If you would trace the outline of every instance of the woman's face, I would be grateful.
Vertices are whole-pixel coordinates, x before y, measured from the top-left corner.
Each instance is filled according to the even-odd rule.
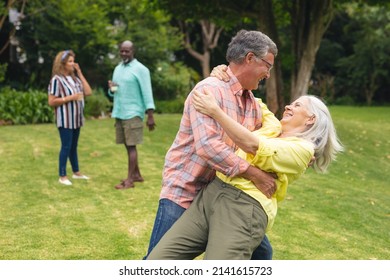
[[[74,72],[74,58],[73,56],[69,56],[64,68],[67,75],[69,75]]]
[[[308,98],[301,97],[289,105],[285,106],[285,110],[281,122],[283,126],[283,132],[287,129],[302,132],[306,130],[308,126],[312,125],[315,121],[315,117],[313,113],[309,112],[308,108],[309,102]]]

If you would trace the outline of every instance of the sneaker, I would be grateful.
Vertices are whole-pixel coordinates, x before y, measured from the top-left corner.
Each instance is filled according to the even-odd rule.
[[[61,180],[63,179],[59,178],[59,183],[63,184],[64,185],[69,185],[67,186],[72,185],[72,182],[67,179]]]
[[[79,175],[73,174],[72,178],[75,179],[82,179],[89,180],[90,178],[88,176],[84,175]]]

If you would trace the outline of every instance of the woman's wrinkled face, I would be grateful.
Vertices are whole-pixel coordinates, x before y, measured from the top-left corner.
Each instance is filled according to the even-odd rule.
[[[315,117],[313,113],[309,112],[309,102],[308,98],[300,97],[292,103],[290,105],[286,105],[281,122],[284,128],[287,127],[291,129],[294,129],[314,124],[314,117]]]

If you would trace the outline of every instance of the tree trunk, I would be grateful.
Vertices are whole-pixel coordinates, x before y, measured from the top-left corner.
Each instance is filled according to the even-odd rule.
[[[200,20],[199,23],[202,29],[202,33],[203,53],[198,52],[192,47],[190,38],[189,33],[186,29],[186,24],[184,23],[181,24],[181,28],[185,38],[185,47],[189,54],[191,55],[200,62],[202,69],[202,74],[204,79],[210,75],[210,51],[218,45],[218,41],[223,28],[221,27],[218,28],[215,24],[207,20]]]
[[[374,95],[378,88],[378,84],[376,82],[378,74],[378,72],[374,71],[373,71],[374,72],[370,75],[368,84],[366,85],[364,90],[365,94],[366,100],[367,105],[370,106],[372,105],[372,100],[374,96]]]
[[[10,9],[15,7],[19,3],[15,0],[7,0],[6,3],[6,7],[3,8],[4,10],[0,17],[0,30],[2,30],[4,25],[5,20],[9,17],[9,13]],[[15,26],[12,26],[10,31],[9,32],[9,36],[5,43],[4,42],[0,49],[0,54],[1,54],[7,49],[10,44],[12,39],[14,36],[16,32],[16,30]],[[20,15],[23,16],[23,15],[27,0],[22,0],[20,6],[21,4],[20,11]]]
[[[283,85],[281,57],[284,55],[279,53],[275,61],[273,69],[271,70],[271,74],[270,78],[266,82],[266,102],[269,109],[278,117],[280,117],[285,104],[283,96]],[[258,12],[258,24],[260,31],[264,33],[270,37],[280,49],[281,45],[278,33],[272,4],[272,0],[262,0],[258,2],[256,9]]]
[[[323,35],[327,29],[333,17],[333,0],[319,0],[315,1],[307,0],[294,0],[292,6],[291,14],[293,39],[293,57],[295,57],[295,62],[292,70],[291,87],[291,101],[307,93],[312,71],[315,61],[316,54],[319,48]]]

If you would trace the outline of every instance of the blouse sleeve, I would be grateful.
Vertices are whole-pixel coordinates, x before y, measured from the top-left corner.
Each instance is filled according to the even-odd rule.
[[[48,88],[48,94],[49,94],[53,95],[57,97],[61,97],[60,87],[59,85],[59,81],[57,77],[58,76],[54,76],[50,81]]]
[[[262,169],[271,172],[292,174],[299,175],[303,173],[308,167],[308,165],[314,154],[314,148],[311,142],[295,137],[287,138],[267,138],[263,136],[259,136],[259,148],[253,160],[254,165],[258,165],[259,163],[266,169]]]

